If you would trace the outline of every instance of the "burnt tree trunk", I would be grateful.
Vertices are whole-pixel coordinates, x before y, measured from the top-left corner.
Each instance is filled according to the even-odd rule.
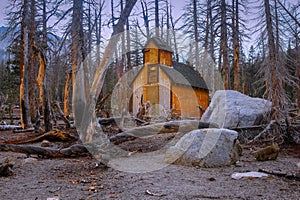
[[[235,5],[235,7],[233,15],[234,16],[233,19],[233,31],[234,49],[234,62],[233,66],[234,72],[234,90],[239,91],[240,91],[240,85],[239,66],[240,57],[239,44],[239,4],[238,0],[233,0],[233,9]]]
[[[24,0],[23,4],[23,8],[21,26],[21,46],[20,67],[20,108],[21,124],[22,128],[28,128],[32,126],[31,124],[31,120],[29,111],[28,86],[28,56],[29,58],[28,51],[28,25],[27,25],[29,20],[28,17],[28,0]]]
[[[222,63],[222,67],[221,71],[223,79],[224,87],[225,91],[226,90],[230,89],[230,79],[228,55],[228,39],[227,30],[226,11],[226,2],[227,1],[223,0],[221,2],[221,47]]]

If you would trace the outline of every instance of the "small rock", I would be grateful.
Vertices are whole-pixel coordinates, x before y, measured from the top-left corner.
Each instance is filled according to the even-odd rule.
[[[4,163],[12,163],[12,164],[16,163],[16,162],[18,159],[14,157],[7,157],[4,159]]]
[[[13,175],[13,169],[12,171],[13,166],[14,165],[10,163],[6,163],[4,164],[0,164],[0,178],[1,176],[5,176],[5,177]]]
[[[39,160],[35,159],[37,158],[33,158],[29,157],[30,158],[27,158],[23,160],[23,164],[29,163],[33,163]]]
[[[208,178],[209,181],[215,181],[217,180],[213,177]]]
[[[51,143],[47,140],[43,140],[41,144],[41,147],[47,147],[51,146]]]
[[[243,163],[238,161],[237,163],[236,161],[235,167],[244,167],[244,164]]]
[[[271,145],[257,151],[253,152],[254,157],[259,161],[276,160],[278,156],[280,148],[279,148],[278,144],[275,143]]]
[[[269,175],[265,173],[259,172],[245,172],[243,173],[233,173],[231,176],[232,179],[238,180],[242,178],[250,178],[248,179],[257,178],[268,177]]]

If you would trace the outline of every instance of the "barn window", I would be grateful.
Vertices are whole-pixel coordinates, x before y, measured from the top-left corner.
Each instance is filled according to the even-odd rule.
[[[158,67],[156,66],[149,66],[148,69],[148,82],[149,84],[153,83],[157,83],[158,81]]]

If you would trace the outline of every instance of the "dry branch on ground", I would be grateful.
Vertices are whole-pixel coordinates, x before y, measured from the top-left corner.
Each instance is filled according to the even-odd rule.
[[[40,157],[53,158],[60,158],[73,157],[90,156],[89,152],[84,145],[80,144],[75,144],[69,147],[61,149],[47,148],[29,145],[24,145],[4,144],[0,144],[0,151],[5,151],[25,154],[29,157],[31,155],[36,155]]]

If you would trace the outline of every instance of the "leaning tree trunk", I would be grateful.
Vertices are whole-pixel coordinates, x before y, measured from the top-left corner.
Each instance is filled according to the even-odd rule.
[[[93,126],[89,126],[93,123],[95,123],[95,117],[94,113],[90,113],[95,109],[95,99],[97,99],[102,88],[103,87],[104,79],[106,73],[112,56],[115,50],[116,45],[119,40],[121,36],[120,33],[124,30],[124,26],[137,0],[128,0],[122,13],[114,29],[110,40],[104,52],[103,58],[94,76],[94,78],[90,88],[82,88],[85,87],[81,84],[76,82],[73,89],[73,100],[74,108],[73,108],[76,126],[76,127],[80,129],[81,139],[85,142],[92,142],[93,136],[96,130],[92,131],[87,129],[96,128]],[[80,91],[84,91],[89,90],[89,95],[85,96],[81,94],[86,94],[86,92],[77,93]],[[82,78],[82,74],[80,71],[79,74]]]

